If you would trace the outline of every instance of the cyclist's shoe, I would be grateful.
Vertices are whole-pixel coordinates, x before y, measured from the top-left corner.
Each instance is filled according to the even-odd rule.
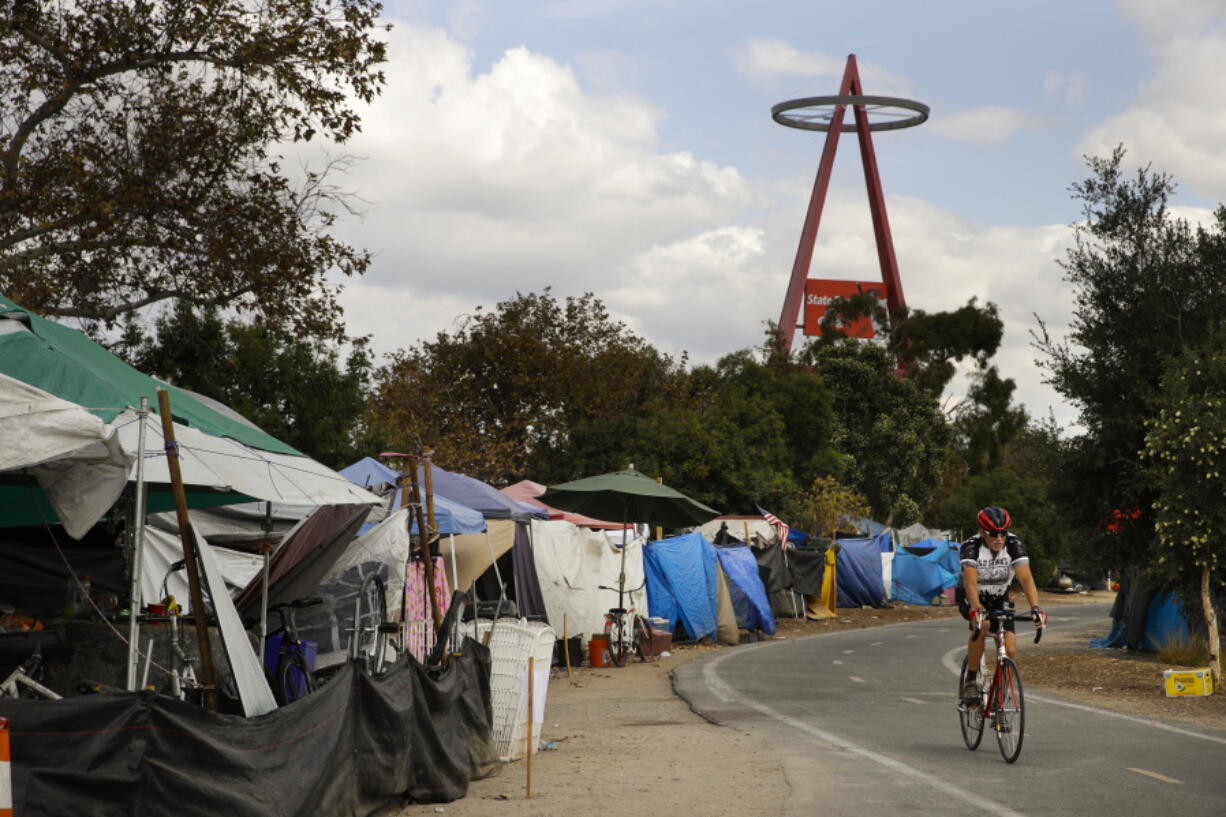
[[[976,681],[968,681],[963,684],[961,695],[962,703],[966,706],[976,706],[980,703],[981,697],[979,688]]]

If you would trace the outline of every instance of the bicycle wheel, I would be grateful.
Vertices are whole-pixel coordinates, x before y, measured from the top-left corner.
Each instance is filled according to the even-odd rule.
[[[1009,658],[1005,658],[998,674],[999,679],[993,716],[993,727],[996,732],[1000,752],[1007,763],[1014,763],[1020,754],[1024,735],[1024,700],[1020,673],[1014,661]]]
[[[281,654],[274,689],[274,695],[279,705],[283,706],[293,701],[306,696],[316,689],[314,680],[308,669],[304,659],[295,646],[291,646],[287,651]]]
[[[609,631],[609,653],[611,663],[617,667],[624,667],[627,661],[632,648],[623,615],[618,615],[611,624]]]
[[[382,657],[380,650],[379,627],[386,621],[386,594],[383,579],[375,572],[365,578],[359,592],[353,636],[356,642],[353,654],[366,668],[368,672],[377,673],[382,669]]]
[[[962,700],[962,691],[967,675],[967,658],[964,656],[958,682],[958,706],[960,725],[965,744],[971,750],[976,750],[981,741],[984,727],[982,699],[978,705],[968,706]],[[982,691],[983,682],[981,674],[976,682]]]

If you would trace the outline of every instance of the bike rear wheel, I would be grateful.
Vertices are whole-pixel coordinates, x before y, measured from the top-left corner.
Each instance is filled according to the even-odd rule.
[[[960,725],[963,738],[968,749],[975,750],[980,745],[984,727],[982,694],[980,702],[976,705],[967,705],[962,700],[962,690],[966,680],[968,659],[964,656],[958,682],[958,706]],[[977,679],[977,683],[982,691],[982,671]]]
[[[993,715],[993,725],[1002,757],[1008,763],[1014,763],[1020,754],[1024,735],[1024,701],[1021,677],[1017,665],[1010,658],[1004,658],[997,676],[997,684],[996,697]]]

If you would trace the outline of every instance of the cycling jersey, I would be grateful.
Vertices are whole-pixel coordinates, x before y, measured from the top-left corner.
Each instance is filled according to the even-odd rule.
[[[976,534],[962,543],[960,550],[960,566],[977,568],[979,594],[986,607],[993,601],[1003,601],[1014,578],[1016,567],[1029,564],[1029,558],[1021,539],[1013,533],[1007,533],[1004,547],[997,553],[992,551],[982,534]],[[959,586],[963,585],[960,574]]]

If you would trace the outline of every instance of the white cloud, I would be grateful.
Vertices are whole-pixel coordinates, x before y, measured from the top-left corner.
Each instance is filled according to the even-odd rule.
[[[1226,198],[1226,156],[1220,148],[1226,138],[1226,87],[1219,79],[1226,60],[1226,12],[1221,3],[1208,0],[1180,0],[1159,6],[1134,0],[1120,1],[1121,9],[1147,43],[1154,70],[1129,108],[1094,128],[1078,147],[1078,154],[1107,155],[1117,145],[1123,142],[1134,165],[1152,163],[1156,169],[1172,173],[1181,183],[1206,196],[1219,199]]]
[[[1004,106],[983,106],[929,119],[931,129],[945,137],[958,141],[984,145],[993,145],[1002,143],[1019,130],[1038,127],[1038,122],[1035,115],[1021,109]]]
[[[842,79],[846,64],[846,56],[835,56],[819,51],[801,51],[784,40],[775,38],[748,38],[736,53],[735,64],[742,73],[754,77],[763,77],[792,74],[835,79],[834,87],[818,95],[837,94],[837,81]],[[878,64],[857,59],[857,67],[865,94],[880,95],[910,96],[912,84],[907,77],[887,70]]]
[[[1085,73],[1081,72],[1066,74],[1049,69],[1045,74],[1044,81],[1044,88],[1046,92],[1059,98],[1067,105],[1072,106],[1078,105],[1084,100],[1088,85],[1088,78]]]

